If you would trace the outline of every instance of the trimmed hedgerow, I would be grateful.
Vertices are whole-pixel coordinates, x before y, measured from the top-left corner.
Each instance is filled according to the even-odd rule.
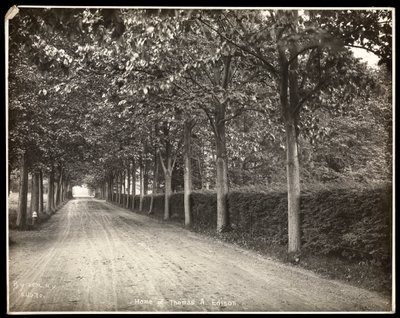
[[[370,259],[380,263],[390,263],[391,247],[391,190],[386,188],[380,188],[360,191],[355,189],[328,191],[323,191],[316,193],[310,193],[302,195],[301,205],[302,217],[302,237],[304,249],[321,254],[335,254],[350,259]]]
[[[164,195],[162,194],[158,194],[154,196],[153,209],[153,213],[154,215],[160,217],[158,218],[163,218],[164,214]]]
[[[193,227],[199,229],[216,229],[217,217],[217,198],[215,193],[211,192],[193,192],[191,195],[191,205],[192,213]]]
[[[355,189],[309,190],[302,193],[301,198],[302,250],[317,255],[333,255],[352,260],[368,260],[389,266],[391,252],[391,188],[382,187],[373,189]],[[233,233],[260,242],[264,242],[266,247],[272,245],[281,246],[287,244],[287,193],[282,191],[266,193],[233,191],[228,194],[227,201]],[[199,230],[215,230],[217,219],[217,204],[215,192],[192,192],[191,200],[193,228]],[[170,200],[171,208],[171,219],[182,223],[184,219],[184,210],[183,193],[173,193]],[[164,215],[164,194],[154,196],[153,216],[161,219]],[[150,203],[150,196],[144,196],[142,213],[147,215]],[[135,197],[136,212],[138,210],[140,197]]]
[[[184,197],[183,193],[174,193],[171,195],[170,202],[170,213],[171,219],[180,221],[184,221]],[[164,200],[164,195],[163,198]]]
[[[270,243],[282,245],[287,243],[287,197],[286,193],[280,192],[265,193],[237,192],[233,192],[228,194],[228,206],[230,213],[232,227],[242,234],[246,233],[256,237],[263,236]]]
[[[391,191],[384,188],[364,190],[354,189],[343,189],[324,191],[310,191],[301,195],[301,223],[303,251],[315,254],[334,255],[348,259],[361,260],[369,259],[379,263],[390,264],[391,234],[391,199],[388,195]],[[234,230],[243,234],[248,234],[255,239],[263,238],[266,243],[271,244],[283,245],[287,244],[287,196],[285,192],[267,193],[249,193],[231,192],[228,197],[228,205]]]
[[[164,195],[162,194],[161,194],[154,195],[153,209],[152,214],[153,215],[159,218],[163,218],[164,208]],[[142,207],[142,211],[139,211],[140,201],[140,196],[135,196],[135,212],[137,212],[143,214],[148,214],[150,206],[151,199],[151,195],[147,195],[143,197]]]

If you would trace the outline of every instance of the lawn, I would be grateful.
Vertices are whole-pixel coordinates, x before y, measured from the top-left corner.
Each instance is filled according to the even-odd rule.
[[[17,216],[18,202],[19,193],[17,192],[11,192],[8,197],[8,206],[9,224],[10,228],[11,228],[15,227],[16,223]],[[28,192],[28,196],[27,194],[28,199],[27,203],[28,211],[28,219],[30,219],[30,212],[31,214],[30,207],[30,203],[31,193]],[[47,200],[47,195],[44,195],[43,199],[44,207],[45,208]]]

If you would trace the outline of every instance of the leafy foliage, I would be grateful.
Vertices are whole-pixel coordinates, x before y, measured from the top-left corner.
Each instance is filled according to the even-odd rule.
[[[192,160],[195,189],[215,187],[217,145],[225,136],[217,129],[223,127],[226,137],[228,172],[230,187],[284,184],[286,173],[285,163],[286,158],[285,131],[288,117],[294,115],[300,156],[302,183],[379,183],[391,180],[391,60],[392,14],[390,10],[306,10],[300,13],[295,10],[184,10],[29,9],[24,8],[16,18],[10,21],[10,91],[9,120],[10,167],[15,170],[22,152],[29,151],[30,171],[40,168],[50,170],[51,166],[63,167],[72,184],[87,183],[91,188],[104,187],[105,182],[141,161],[146,168],[146,177],[155,175],[154,153],[159,154],[174,168],[174,189],[180,189],[182,170],[182,124],[189,119],[195,124],[192,133]],[[202,214],[202,209],[215,203],[210,197],[195,193],[193,197],[195,215],[206,228],[215,223],[215,214]],[[351,47],[361,47],[376,54],[389,69],[373,70],[352,54]],[[250,199],[244,194],[237,211],[255,210],[263,220],[264,211],[253,205],[264,200],[262,196]],[[241,222],[241,212],[235,215],[235,202],[229,199],[233,222]],[[269,198],[268,206],[276,206],[283,211],[285,202]],[[274,233],[283,233],[282,226],[265,235],[278,240]],[[173,195],[171,204],[179,207],[182,201]],[[150,181],[164,188],[167,183],[160,179]],[[154,199],[156,212],[161,202],[159,196]],[[245,228],[250,220],[243,216]],[[350,234],[347,241],[355,245]]]

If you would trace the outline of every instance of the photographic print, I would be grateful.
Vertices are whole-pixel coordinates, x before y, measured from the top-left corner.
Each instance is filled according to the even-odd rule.
[[[394,312],[393,171],[393,75],[394,8],[324,8],[102,7],[13,6],[6,15],[7,187],[7,282],[8,313],[210,313],[267,313]]]

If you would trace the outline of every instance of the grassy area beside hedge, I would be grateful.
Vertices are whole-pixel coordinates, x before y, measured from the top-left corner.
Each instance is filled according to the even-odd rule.
[[[18,200],[19,193],[17,192],[13,192],[9,194],[8,199],[8,224],[10,229],[15,229],[17,228],[16,224],[17,220]],[[27,197],[27,207],[28,211],[27,216],[27,220],[28,228],[30,227],[29,226],[32,222],[32,217],[30,211],[30,202],[31,194],[32,193],[28,192]],[[44,212],[43,214],[39,214],[39,216],[38,223],[43,222],[48,219],[48,214],[47,216]],[[46,194],[43,198],[43,203],[45,209],[46,207],[47,201],[47,197]]]

